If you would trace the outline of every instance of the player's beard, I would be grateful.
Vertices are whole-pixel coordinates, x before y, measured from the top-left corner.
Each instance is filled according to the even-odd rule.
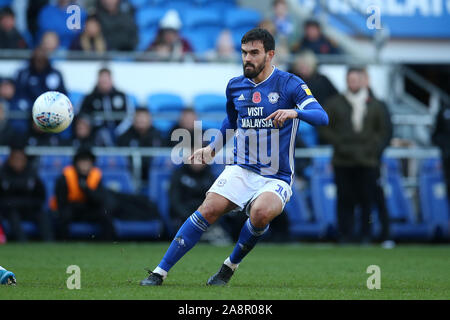
[[[264,59],[259,68],[256,68],[253,64],[249,63],[243,65],[243,70],[244,76],[250,79],[254,79],[255,78],[264,70],[266,62],[266,56],[264,56]],[[249,66],[253,67],[253,70],[246,70],[246,67]]]

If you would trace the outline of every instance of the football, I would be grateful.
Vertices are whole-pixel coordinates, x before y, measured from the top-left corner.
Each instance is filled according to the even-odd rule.
[[[74,115],[72,104],[67,96],[57,91],[48,91],[39,96],[34,103],[32,110],[33,121],[42,131],[53,133],[59,133],[66,129],[72,122]]]

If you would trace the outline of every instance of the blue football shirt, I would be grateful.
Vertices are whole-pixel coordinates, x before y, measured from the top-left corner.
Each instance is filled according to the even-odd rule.
[[[243,75],[230,80],[226,89],[227,102],[226,107],[227,116],[223,122],[221,130],[223,139],[225,139],[227,129],[234,129],[234,157],[232,165],[237,165],[267,177],[280,179],[292,186],[294,171],[294,159],[295,141],[300,119],[312,125],[328,125],[328,117],[326,113],[314,97],[303,80],[292,74],[273,67],[273,71],[268,78],[258,84]],[[265,120],[270,114],[279,109],[296,109],[298,118],[286,120],[281,128],[275,128],[271,119]],[[211,143],[211,147],[219,149],[218,141],[224,141],[217,139]]]

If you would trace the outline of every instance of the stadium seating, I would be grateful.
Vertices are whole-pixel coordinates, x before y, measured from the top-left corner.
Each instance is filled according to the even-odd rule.
[[[81,108],[81,105],[83,101],[84,97],[84,93],[77,91],[71,91],[68,93],[68,97],[69,99],[72,103],[74,109],[74,113],[75,115],[78,114]]]
[[[395,159],[383,158],[383,165],[385,169],[385,193],[386,205],[388,210],[390,221],[391,236],[395,239],[413,239],[430,240],[433,236],[432,226],[426,221],[419,221],[416,217],[410,200],[407,196],[402,183],[402,177],[399,160]]]
[[[329,158],[323,157],[325,158],[315,158],[313,161],[313,166],[310,184],[311,184],[311,194],[312,206],[315,217],[314,218],[320,227],[316,227],[320,232],[315,235],[319,237],[326,236],[332,236],[336,234],[337,230],[336,201],[336,187],[334,183],[334,176],[332,166]]]
[[[256,11],[251,9],[237,8],[229,8],[225,13],[225,27],[236,30],[237,29],[246,29],[248,30],[257,26],[260,22],[262,18],[261,14]]]
[[[169,235],[174,235],[174,231],[170,216],[169,192],[171,174],[175,166],[169,157],[163,156],[153,158],[151,167],[149,171],[149,198],[157,204],[166,229]]]
[[[430,224],[431,226],[434,237],[440,239],[450,239],[449,224],[449,210],[448,197],[442,171],[442,164],[440,159],[434,158],[426,159],[421,162],[419,174],[419,196],[422,215],[423,220]]]
[[[134,188],[132,180],[130,173],[126,170],[112,169],[114,170],[104,170],[102,176],[103,185],[107,188],[117,192],[120,192],[130,194],[134,193]]]
[[[207,9],[203,9],[191,8],[182,13],[183,28],[193,29],[208,26],[216,26],[221,27],[222,25],[221,15],[219,11],[215,10]]]
[[[12,4],[12,0],[0,0],[0,8],[2,8],[8,6],[10,7]]]
[[[46,173],[47,172],[56,172],[61,173],[63,168],[68,165],[72,163],[72,158],[74,157],[67,155],[42,155],[39,159],[39,166],[42,171],[42,172]]]
[[[153,113],[164,112],[179,112],[185,108],[185,104],[180,96],[172,93],[156,93],[158,94],[153,94],[148,97],[148,106],[149,110]]]
[[[194,97],[194,103],[193,101],[194,108],[198,113],[205,112],[224,112],[226,108],[226,98],[224,95],[216,94],[208,94],[200,94]]]
[[[157,28],[160,20],[164,16],[167,11],[168,10],[164,8],[146,7],[135,11],[136,12],[135,17],[137,26],[142,30],[151,27]]]
[[[130,168],[130,161],[128,157],[119,155],[101,155],[96,158],[96,165],[103,170],[126,170]]]
[[[139,32],[139,42],[137,48],[138,51],[146,51],[156,38],[158,30],[158,26],[148,26],[148,27],[140,29]]]

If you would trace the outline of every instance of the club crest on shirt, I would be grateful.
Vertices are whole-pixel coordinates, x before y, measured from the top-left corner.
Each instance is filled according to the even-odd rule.
[[[257,103],[256,104],[261,102],[261,93],[258,91],[257,91],[253,93],[252,100],[253,103]]]
[[[270,94],[269,92],[268,98],[270,103],[273,104],[277,103],[279,99],[280,96],[279,95],[277,92],[271,92]]]

